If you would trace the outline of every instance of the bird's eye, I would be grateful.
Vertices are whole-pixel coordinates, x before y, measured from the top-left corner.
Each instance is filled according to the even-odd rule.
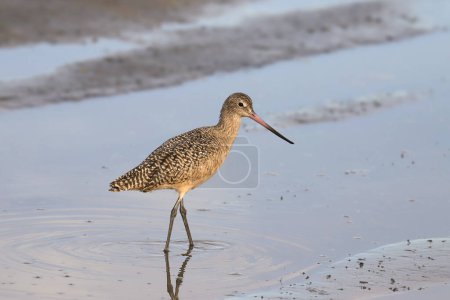
[[[241,102],[240,101],[238,105],[241,107],[243,107],[245,105]]]

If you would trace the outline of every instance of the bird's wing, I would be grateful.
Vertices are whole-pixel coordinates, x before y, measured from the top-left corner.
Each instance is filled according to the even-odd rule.
[[[162,186],[172,185],[190,180],[194,180],[203,173],[210,171],[212,163],[210,161],[221,148],[217,139],[213,135],[209,134],[209,127],[203,127],[179,135],[168,140],[156,149],[140,164],[111,183],[111,190],[119,191],[126,190],[133,190],[150,191]]]

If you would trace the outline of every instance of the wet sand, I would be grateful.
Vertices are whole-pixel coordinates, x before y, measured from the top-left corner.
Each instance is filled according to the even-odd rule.
[[[305,270],[302,274],[303,279],[301,283],[292,281],[288,284],[281,285],[276,291],[249,295],[231,299],[252,299],[256,298],[285,299],[363,299],[383,298],[387,295],[395,299],[402,299],[395,294],[403,295],[407,299],[415,296],[421,299],[429,299],[427,295],[419,294],[424,290],[432,290],[436,287],[445,287],[445,291],[449,289],[448,282],[450,275],[450,268],[447,262],[450,249],[449,238],[430,238],[428,239],[408,240],[378,247],[365,252],[350,256],[334,263],[329,261],[322,266],[318,265],[312,270]],[[445,299],[444,294],[440,295],[432,299]]]
[[[278,61],[324,53],[363,45],[395,41],[427,33],[437,29],[421,23],[416,15],[409,11],[409,6],[400,1],[364,1],[360,3],[352,3],[310,10],[301,10],[285,13],[248,18],[233,26],[179,26],[172,30],[156,31],[147,43],[130,50],[113,53],[103,57],[77,62],[59,67],[48,74],[38,75],[20,80],[0,82],[0,108],[9,109],[102,96],[173,85],[221,72],[230,72],[243,69],[259,67]]]
[[[53,43],[80,41],[88,39],[96,39],[106,37],[116,37],[130,31],[147,31],[167,22],[186,22],[194,20],[196,16],[204,10],[204,5],[207,4],[220,6],[224,1],[187,0],[173,1],[153,0],[149,1],[141,0],[117,0],[113,1],[107,0],[96,1],[82,0],[75,1],[41,0],[28,1],[24,0],[0,0],[0,46],[15,46],[23,44],[40,43],[44,42]],[[228,4],[239,3],[239,1],[228,1]]]
[[[100,98],[90,101],[62,103],[34,108],[0,112],[0,189],[0,299],[170,299],[167,282],[168,269],[173,290],[179,289],[179,299],[348,299],[447,299],[450,289],[450,268],[448,179],[450,175],[450,107],[448,103],[450,36],[449,32],[438,32],[398,42],[354,48],[332,53],[279,62],[256,69],[218,74],[171,87]],[[297,143],[292,147],[265,130],[254,130],[249,121],[241,132],[242,142],[234,148],[258,159],[250,178],[256,178],[257,185],[232,189],[221,186],[197,189],[186,196],[190,225],[196,247],[187,257],[187,240],[181,220],[175,222],[172,250],[167,260],[162,253],[170,211],[177,195],[170,191],[159,191],[151,194],[106,192],[110,181],[139,162],[165,139],[192,128],[215,123],[224,97],[239,89],[254,97],[255,109],[261,116],[279,122],[282,133]],[[223,175],[233,177],[237,157],[230,156],[223,169]],[[328,108],[345,107],[331,119]],[[363,101],[374,104],[361,113]],[[380,275],[380,269],[388,270],[389,276]],[[296,120],[299,111],[304,119]],[[356,114],[346,113],[353,107]]]

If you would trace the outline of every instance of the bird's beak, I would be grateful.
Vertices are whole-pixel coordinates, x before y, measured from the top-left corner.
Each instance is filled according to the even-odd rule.
[[[261,118],[255,113],[253,112],[249,117],[255,121],[260,124],[267,129],[279,137],[291,144],[295,144],[294,143],[285,137],[273,128],[268,124]]]

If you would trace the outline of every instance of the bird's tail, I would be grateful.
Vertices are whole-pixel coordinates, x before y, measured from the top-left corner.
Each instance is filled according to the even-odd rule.
[[[110,183],[110,187],[109,191],[116,192],[124,191],[129,190],[139,190],[143,191],[143,187],[150,186],[151,182],[143,179],[145,176],[143,168],[139,166],[134,168]]]
[[[124,191],[128,190],[130,185],[128,181],[122,178],[120,178],[110,183],[110,187],[109,191],[113,192],[117,192]]]

